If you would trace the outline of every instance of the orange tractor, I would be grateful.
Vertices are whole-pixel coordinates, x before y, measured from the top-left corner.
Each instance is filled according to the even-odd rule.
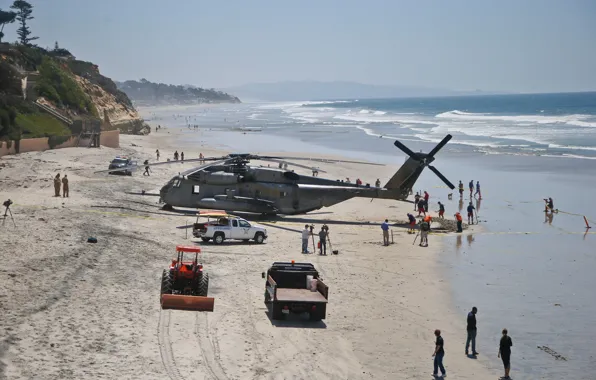
[[[214,298],[207,297],[208,292],[209,278],[202,265],[198,260],[198,255],[201,251],[200,247],[178,245],[176,248],[177,254],[177,258],[172,260],[169,269],[163,271],[161,285],[160,303],[162,309],[190,310],[195,311],[213,311],[214,307]],[[194,253],[194,261],[184,261],[184,253]]]

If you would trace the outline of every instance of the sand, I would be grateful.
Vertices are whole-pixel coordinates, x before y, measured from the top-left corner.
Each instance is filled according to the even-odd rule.
[[[384,248],[379,224],[384,218],[402,222],[412,205],[404,202],[356,199],[304,216],[284,217],[282,222],[264,223],[270,238],[262,245],[228,242],[221,246],[203,244],[202,259],[210,276],[210,295],[216,298],[214,313],[159,310],[159,284],[161,273],[175,254],[176,244],[192,244],[183,227],[195,219],[159,210],[156,198],[131,196],[124,192],[144,189],[154,191],[177,172],[192,166],[188,164],[154,168],[151,177],[143,177],[140,170],[131,177],[92,174],[94,170],[103,170],[114,155],[131,154],[140,161],[155,157],[155,148],[160,148],[162,160],[179,147],[172,145],[181,132],[165,128],[148,136],[121,136],[121,149],[72,148],[2,157],[0,161],[0,192],[2,199],[11,198],[16,229],[9,218],[0,229],[0,282],[0,379],[8,379],[334,379],[431,379],[435,328],[442,329],[445,342],[445,363],[450,379],[492,379],[499,375],[488,370],[482,357],[474,361],[464,356],[465,316],[452,311],[448,286],[436,262],[442,251],[439,237],[431,235],[428,249],[412,245],[413,236],[400,227],[393,227],[394,244]],[[261,275],[273,261],[292,260],[313,262],[330,289],[326,320],[314,324],[296,319],[272,323],[263,302],[264,284]],[[306,222],[318,224],[319,219],[329,225],[333,247],[341,254],[325,256],[300,254],[300,231]],[[57,172],[69,174],[70,198],[54,198],[52,178]],[[363,167],[352,164],[335,164],[326,168],[331,178],[351,177]],[[395,167],[365,167],[372,183],[377,178],[387,178]],[[206,140],[199,149],[204,155],[217,154]],[[97,245],[85,242],[90,235],[98,239]]]

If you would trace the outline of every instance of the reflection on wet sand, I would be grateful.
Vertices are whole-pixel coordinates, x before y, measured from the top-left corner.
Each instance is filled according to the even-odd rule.
[[[467,238],[468,246],[471,246],[472,242],[476,241],[475,240],[475,237],[474,239],[473,234],[469,234],[468,236],[467,234]]]

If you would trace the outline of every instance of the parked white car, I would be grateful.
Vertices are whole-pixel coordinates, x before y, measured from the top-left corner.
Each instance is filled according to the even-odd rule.
[[[212,240],[216,244],[221,244],[226,240],[242,240],[246,242],[252,240],[261,245],[267,238],[267,230],[259,225],[252,224],[244,219],[237,217],[221,217],[216,220],[212,220],[204,223],[194,223],[193,234],[195,237],[200,238],[205,242]]]

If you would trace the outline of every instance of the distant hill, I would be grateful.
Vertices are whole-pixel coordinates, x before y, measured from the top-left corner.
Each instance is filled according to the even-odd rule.
[[[227,93],[211,89],[205,89],[198,87],[187,85],[171,85],[151,82],[145,79],[138,81],[130,80],[123,82],[116,82],[119,89],[125,93],[138,105],[152,106],[157,105],[183,105],[209,103],[240,103],[240,99]]]
[[[488,94],[479,90],[471,91],[456,91],[447,89],[392,85],[376,85],[348,82],[290,81],[288,82],[266,83],[256,83],[222,89],[224,91],[231,92],[247,100],[267,100],[282,101],[305,100],[350,99],[377,98],[416,97],[450,96],[465,95]]]

